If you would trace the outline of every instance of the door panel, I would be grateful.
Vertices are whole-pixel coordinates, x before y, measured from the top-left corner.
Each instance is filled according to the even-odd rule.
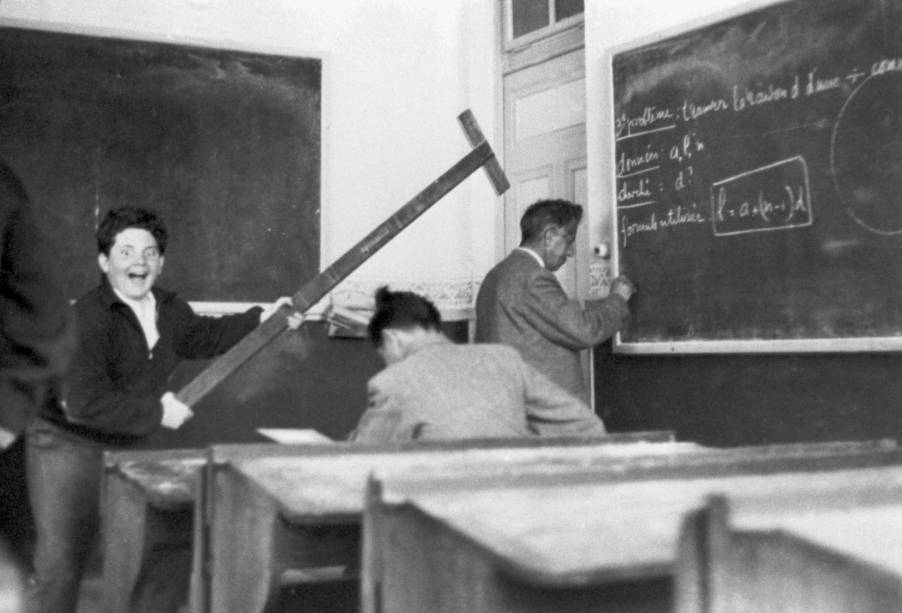
[[[505,168],[515,187],[505,195],[504,220],[504,253],[508,252],[520,243],[519,220],[522,213],[531,203],[540,198],[566,198],[588,207],[587,201],[584,50],[580,48],[504,75],[504,104]],[[575,256],[556,273],[565,291],[572,297],[585,297],[588,291],[589,261],[588,233],[584,214],[575,245]],[[591,385],[591,351],[584,351],[582,357],[585,379]],[[589,396],[594,403],[594,392]]]
[[[522,176],[529,186],[509,191],[505,208],[505,238],[504,251],[508,252],[519,244],[519,218],[525,208],[540,197],[568,198],[586,206],[585,176],[581,187],[575,187],[574,168],[585,168],[586,150],[585,125],[585,91],[583,49],[575,51],[506,75],[504,79],[505,163],[507,173],[517,179]],[[570,260],[557,274],[566,292],[574,297],[584,294],[579,282],[581,262],[587,260],[587,232],[583,226],[578,233],[574,260]],[[543,191],[533,182],[539,169],[547,179],[547,189]]]

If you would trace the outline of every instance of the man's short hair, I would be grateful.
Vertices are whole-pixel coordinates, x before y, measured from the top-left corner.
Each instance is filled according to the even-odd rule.
[[[388,328],[401,329],[409,329],[420,327],[428,330],[441,331],[441,319],[438,309],[427,299],[412,292],[403,291],[399,292],[391,292],[385,285],[377,290],[375,297],[376,308],[368,327],[369,335],[375,347],[380,347],[383,342],[383,331]]]
[[[548,227],[553,226],[564,228],[572,225],[576,225],[580,222],[583,212],[582,206],[563,199],[546,199],[537,201],[529,206],[523,214],[520,221],[521,237],[521,244],[532,242],[540,236]]]
[[[138,228],[146,230],[152,234],[156,241],[161,256],[165,253],[168,240],[168,232],[162,219],[154,210],[127,206],[109,210],[99,225],[96,234],[98,253],[102,253],[108,256],[118,234],[129,228]]]

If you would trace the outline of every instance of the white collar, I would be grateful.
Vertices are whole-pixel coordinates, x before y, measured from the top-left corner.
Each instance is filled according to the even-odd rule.
[[[142,299],[136,300],[126,296],[117,289],[113,288],[114,292],[120,300],[134,309],[140,312],[142,312],[150,306],[152,313],[155,309],[156,301],[152,291],[148,291]]]
[[[148,348],[152,350],[159,339],[159,333],[156,320],[156,302],[155,297],[150,290],[142,299],[138,300],[132,299],[122,294],[114,288],[116,295],[133,311],[136,316],[144,334],[147,342]]]
[[[545,268],[545,264],[541,256],[531,249],[527,247],[518,246],[514,250],[519,250],[524,252],[528,254],[534,258],[539,265],[543,268]]]

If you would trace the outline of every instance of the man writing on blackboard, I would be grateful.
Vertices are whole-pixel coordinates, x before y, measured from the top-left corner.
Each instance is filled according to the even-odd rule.
[[[602,300],[588,301],[584,309],[577,300],[569,299],[554,274],[573,254],[573,245],[582,215],[582,207],[566,200],[551,199],[537,201],[528,207],[521,219],[521,245],[487,274],[478,293],[476,305],[476,342],[505,343],[516,348],[525,360],[560,386],[588,404],[588,393],[583,378],[579,352],[603,342],[619,330],[629,317],[627,302],[636,289],[626,277],[620,276],[613,280],[609,297]]]

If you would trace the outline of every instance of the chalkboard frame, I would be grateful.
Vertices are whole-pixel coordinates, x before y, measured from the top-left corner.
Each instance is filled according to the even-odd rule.
[[[602,193],[607,196],[604,200],[611,203],[611,270],[613,277],[621,273],[621,259],[619,235],[620,227],[617,211],[617,187],[614,69],[615,58],[621,54],[631,52],[667,39],[693,32],[758,10],[783,4],[790,0],[751,0],[745,3],[706,15],[605,49],[603,56],[604,75],[600,89],[606,112],[600,113],[600,131],[603,136],[600,157]],[[754,338],[673,340],[657,341],[624,341],[619,332],[614,335],[611,346],[613,353],[627,355],[736,354],[841,353],[885,353],[902,351],[902,327],[898,336],[865,336],[825,338],[763,339]]]
[[[280,296],[289,296],[309,278],[314,276],[320,271],[322,252],[322,228],[320,215],[327,190],[325,182],[326,146],[323,138],[329,131],[329,120],[330,56],[324,50],[291,45],[279,45],[226,38],[195,36],[181,32],[174,35],[163,32],[138,30],[127,28],[61,23],[30,19],[0,17],[0,28],[90,39],[117,41],[125,44],[170,47],[178,53],[189,53],[193,50],[258,58],[264,61],[285,59],[317,67],[317,101],[315,130],[310,133],[316,136],[315,170],[304,176],[315,177],[315,202],[309,200],[309,195],[293,193],[297,198],[296,202],[310,202],[312,227],[314,234],[305,236],[310,242],[304,249],[306,258],[301,275],[295,274],[278,285],[264,291],[242,296],[232,296],[227,292],[215,292],[208,298],[193,296],[170,284],[172,268],[181,266],[190,267],[191,262],[168,259],[167,272],[160,280],[161,287],[177,290],[198,314],[217,315],[241,312],[255,305],[267,305]],[[171,236],[178,225],[163,211]],[[92,229],[90,239],[90,262],[96,262]],[[170,241],[177,248],[183,239]],[[78,294],[69,296],[71,301],[77,298]],[[290,207],[294,208],[294,202],[289,202]],[[101,276],[98,268],[95,275]]]

